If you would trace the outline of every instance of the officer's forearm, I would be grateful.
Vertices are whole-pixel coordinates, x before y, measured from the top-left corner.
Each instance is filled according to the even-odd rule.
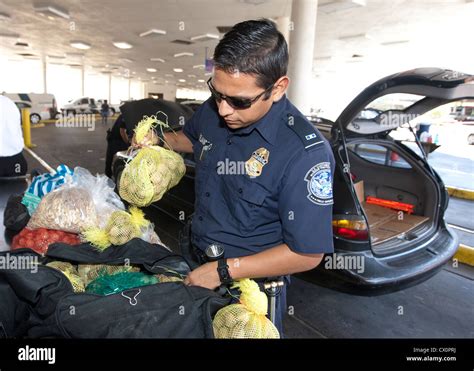
[[[171,133],[164,133],[164,138],[165,140],[171,148],[175,151],[185,153],[191,153],[193,152],[193,148],[192,143],[181,130],[175,133],[177,134]]]
[[[252,278],[260,278],[287,275],[310,270],[319,265],[323,257],[323,254],[302,254],[293,252],[286,244],[282,244],[254,255],[234,259],[232,258],[227,260],[230,273],[233,279]]]

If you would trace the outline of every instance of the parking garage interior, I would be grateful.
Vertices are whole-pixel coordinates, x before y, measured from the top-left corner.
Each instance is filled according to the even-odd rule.
[[[314,275],[309,272],[293,275],[287,293],[287,310],[282,323],[285,339],[474,339],[474,111],[474,50],[472,46],[473,0],[430,1],[312,0],[135,0],[59,0],[39,2],[28,0],[0,0],[0,93],[19,108],[27,171],[21,175],[0,176],[0,253],[8,253],[18,232],[5,227],[7,204],[12,195],[24,195],[36,176],[58,173],[61,166],[86,168],[93,175],[107,173],[108,139],[125,105],[148,98],[172,102],[191,115],[211,97],[207,82],[214,77],[213,51],[233,25],[246,20],[266,18],[272,20],[285,38],[289,49],[289,87],[286,96],[332,145],[341,167],[341,184],[334,186],[335,210],[350,197],[355,206],[349,212],[363,217],[373,234],[369,251],[377,260],[377,267],[367,266],[367,282],[375,287],[390,281],[390,290],[354,290],[345,285],[357,275],[336,275],[324,259]],[[180,201],[176,195],[189,192],[189,164],[194,163],[192,155],[183,155],[187,174],[163,202],[142,208],[146,218],[151,221],[162,245],[179,254],[181,238],[193,200]],[[389,208],[369,209],[367,195],[399,204],[412,204],[413,224],[389,234],[389,221],[396,223],[396,212]],[[424,106],[428,108],[405,123],[369,133],[358,132],[355,122],[379,125],[384,112],[393,120]],[[403,286],[390,276],[407,278],[411,268],[420,270],[424,254],[445,260],[430,274]],[[376,86],[381,95],[362,105],[343,128],[343,111],[371,92],[367,87]],[[436,246],[430,233],[441,228],[456,246],[444,257],[443,242]],[[333,219],[336,254],[347,255],[347,235],[338,235],[337,216]],[[390,255],[409,255],[411,250],[420,252],[399,264]],[[382,90],[400,80],[401,90],[382,94]],[[109,167],[111,182],[121,183],[117,168]],[[422,81],[417,94],[407,93],[418,80]],[[342,170],[345,164],[350,164],[350,178]],[[444,98],[432,87],[449,91]],[[414,77],[406,85],[399,76]],[[439,84],[434,76],[448,76]],[[465,89],[458,93],[450,83]],[[5,146],[9,139],[5,135],[0,141]],[[0,135],[7,133],[0,126]],[[105,99],[107,112],[103,114]]]

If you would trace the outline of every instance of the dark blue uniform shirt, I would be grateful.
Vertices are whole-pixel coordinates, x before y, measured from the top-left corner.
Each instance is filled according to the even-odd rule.
[[[196,166],[195,190],[196,196],[192,230],[192,244],[203,251],[209,244],[218,242],[225,247],[225,257],[230,258],[251,255],[284,243],[293,251],[306,254],[333,253],[332,218],[332,182],[334,170],[334,157],[327,141],[284,96],[279,102],[275,103],[267,114],[257,122],[244,129],[230,130],[218,113],[215,101],[211,98],[204,103],[184,127],[184,133],[192,141]]]

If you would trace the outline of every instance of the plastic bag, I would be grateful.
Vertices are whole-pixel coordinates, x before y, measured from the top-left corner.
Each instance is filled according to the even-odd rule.
[[[27,227],[31,229],[46,228],[51,229],[55,229],[73,233],[78,233],[87,228],[98,224],[98,218],[95,206],[88,190],[82,188],[65,186],[44,196],[30,220]]]
[[[125,206],[117,193],[115,193],[115,183],[105,175],[101,174],[94,176],[86,169],[81,167],[76,167],[70,183],[72,186],[87,189],[89,192],[96,209],[99,220],[99,225],[105,226],[107,220],[114,211],[121,210],[125,210]]]
[[[268,306],[268,299],[265,293],[261,292],[256,282],[249,279],[243,279],[236,283],[232,288],[239,288],[241,292],[240,300],[240,304],[231,304],[219,310],[214,318],[213,323],[214,334],[216,338],[280,338],[279,332],[272,322],[266,317]]]
[[[148,206],[154,202],[159,201],[168,190],[178,184],[181,179],[184,175],[186,170],[183,159],[179,154],[161,147],[152,145],[156,143],[156,135],[154,134],[154,129],[158,124],[161,128],[169,126],[156,118],[156,116],[146,117],[138,124],[135,130],[135,137],[136,145],[142,148],[133,154],[133,158],[125,167],[120,180],[119,194],[122,198],[133,205],[141,207]]]
[[[74,172],[64,164],[60,164],[57,168],[54,174],[47,173],[34,177],[32,183],[28,189],[27,192],[41,198],[48,193],[58,188],[65,183],[67,175],[71,176]]]
[[[76,166],[73,177],[68,176],[66,182],[63,186],[44,196],[30,220],[28,224],[28,228],[33,229],[42,228],[55,229],[75,233],[79,233],[86,229],[99,226],[103,227],[110,216],[114,211],[126,209],[119,197],[114,191],[114,182],[104,175],[93,176],[88,170]]]

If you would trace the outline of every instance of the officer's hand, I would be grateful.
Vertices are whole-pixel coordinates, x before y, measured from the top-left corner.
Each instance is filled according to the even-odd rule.
[[[207,263],[201,266],[189,273],[184,282],[187,285],[204,287],[213,290],[220,286],[221,282],[217,270],[217,262],[210,262],[212,263]]]

